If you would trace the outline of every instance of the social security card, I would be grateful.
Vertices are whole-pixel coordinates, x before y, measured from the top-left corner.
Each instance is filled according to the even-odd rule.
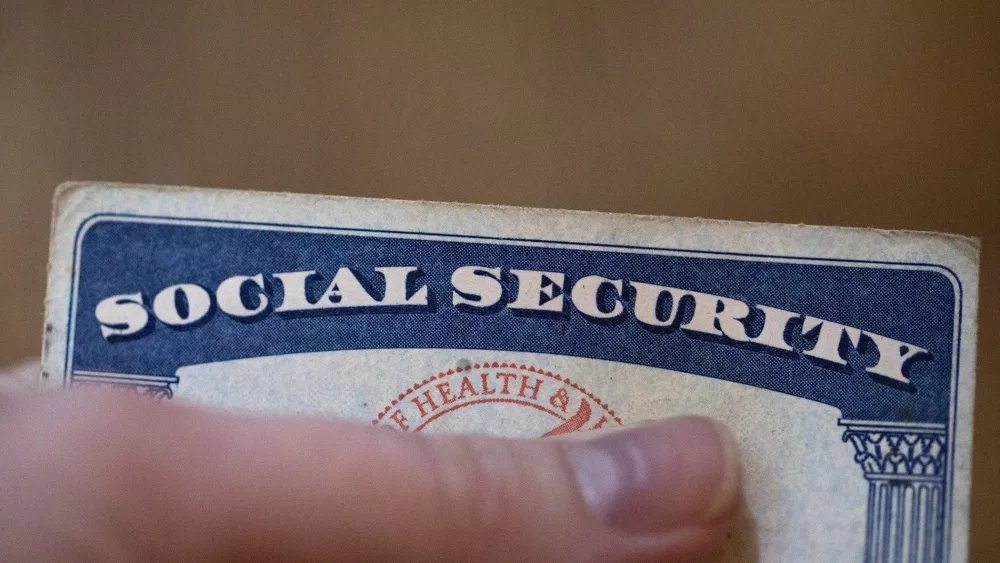
[[[61,186],[56,198],[50,260],[42,386],[107,385],[160,399],[257,412],[344,417],[402,432],[460,432],[522,437],[552,436],[683,414],[710,415],[730,425],[741,444],[746,487],[746,517],[723,554],[727,561],[933,562],[966,560],[977,300],[978,242],[952,235],[747,223],[530,209],[94,183]]]

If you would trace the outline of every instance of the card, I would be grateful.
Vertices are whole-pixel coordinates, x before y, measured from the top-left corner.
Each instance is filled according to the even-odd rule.
[[[685,414],[706,414],[729,424],[740,443],[746,490],[746,516],[725,547],[724,561],[933,562],[966,561],[977,305],[978,241],[952,235],[435,203],[96,183],[62,185],[56,197],[48,283],[42,387],[95,385],[111,386],[160,399],[250,412],[340,417],[411,433],[462,432],[529,438],[560,435]]]

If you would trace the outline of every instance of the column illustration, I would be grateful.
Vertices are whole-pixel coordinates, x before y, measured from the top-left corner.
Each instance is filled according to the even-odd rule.
[[[864,563],[930,563],[944,560],[947,436],[945,424],[841,420],[840,425],[847,427],[842,439],[851,443],[855,450],[854,460],[860,464],[869,485]]]

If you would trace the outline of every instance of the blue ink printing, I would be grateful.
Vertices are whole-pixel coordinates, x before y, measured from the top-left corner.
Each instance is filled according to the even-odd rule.
[[[214,362],[312,352],[377,349],[447,349],[528,352],[597,359],[678,371],[767,389],[836,407],[869,487],[865,562],[895,561],[888,538],[922,538],[916,561],[941,561],[949,552],[961,295],[961,283],[948,269],[934,265],[783,257],[544,241],[99,214],[84,222],[78,233],[66,361],[67,382],[131,385],[169,399],[180,368]]]

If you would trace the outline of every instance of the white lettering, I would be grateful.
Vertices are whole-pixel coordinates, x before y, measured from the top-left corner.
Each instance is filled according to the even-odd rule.
[[[152,319],[144,306],[143,294],[138,293],[113,296],[103,300],[96,307],[95,314],[101,326],[101,333],[108,340],[122,339],[137,335],[147,328]]]
[[[279,273],[272,274],[281,284],[283,288],[283,299],[281,305],[274,310],[279,313],[291,311],[309,310],[312,306],[306,295],[306,283],[310,277],[319,276],[315,270],[306,271]]]
[[[486,308],[496,305],[501,300],[503,293],[503,287],[500,281],[502,271],[498,268],[488,268],[476,266],[464,266],[455,270],[450,278],[453,286],[452,303],[457,307],[467,307]]]
[[[240,319],[249,319],[261,314],[266,311],[269,305],[268,296],[264,293],[265,285],[263,274],[258,274],[254,276],[234,276],[222,282],[217,288],[216,297],[219,308],[229,316]],[[258,304],[254,309],[247,308],[242,295],[243,288],[248,284],[254,284],[261,290],[257,292]]]
[[[518,294],[516,300],[508,305],[510,309],[546,312],[562,312],[564,308],[564,298],[562,292],[565,282],[565,273],[513,269],[509,271],[518,278]]]
[[[636,291],[635,303],[634,307],[637,320],[646,325],[658,328],[664,328],[673,326],[677,319],[677,314],[681,297],[688,292],[665,286],[636,282],[629,282]],[[661,320],[658,315],[658,305],[663,293],[669,294],[671,301],[671,307],[668,318]]]
[[[405,267],[378,267],[374,270],[382,274],[385,280],[385,293],[383,299],[377,304],[383,306],[428,306],[428,287],[424,285],[417,289],[411,297],[407,298],[407,285],[410,275],[420,271],[417,267],[409,266]]]
[[[840,348],[844,334],[856,348],[860,338],[861,330],[833,322],[813,317],[807,316],[804,321],[802,331],[803,336],[808,335],[819,327],[819,334],[815,345],[809,350],[802,351],[805,355],[841,365],[847,365],[846,359],[841,355]]]
[[[792,319],[800,317],[799,314],[763,305],[756,305],[756,308],[764,313],[764,325],[759,335],[749,339],[749,342],[786,351],[793,351],[793,348],[786,341],[784,334],[788,324]]]
[[[637,321],[649,329],[670,329],[678,327],[690,336],[705,334],[730,343],[750,343],[774,350],[801,353],[804,357],[824,361],[828,370],[848,365],[852,357],[847,351],[852,346],[857,349],[863,336],[871,340],[878,352],[878,361],[864,370],[880,383],[897,386],[910,384],[908,364],[931,353],[926,349],[846,325],[769,306],[751,304],[740,300],[686,289],[592,275],[579,277],[566,296],[567,275],[560,272],[512,269],[508,272],[517,279],[516,296],[512,297],[501,268],[480,266],[460,266],[451,273],[452,305],[470,312],[490,312],[506,304],[513,314],[565,312],[567,301],[583,316],[595,322],[623,318],[630,306]],[[108,340],[143,336],[155,320],[176,328],[193,326],[209,317],[215,305],[228,316],[245,321],[255,321],[263,317],[276,302],[264,272],[250,276],[236,275],[219,283],[214,296],[198,284],[176,284],[158,292],[149,308],[142,293],[122,294],[104,299],[94,308],[102,336]],[[418,283],[423,274],[418,266],[385,266],[372,269],[385,280],[384,293],[379,300],[364,278],[347,266],[339,268],[317,299],[321,275],[315,270],[273,273],[273,280],[281,283],[283,296],[275,312],[310,312],[352,309],[361,314],[372,308],[426,307],[431,302],[431,291],[427,283]],[[801,319],[801,335],[816,341],[804,351],[797,336],[789,342],[785,334]],[[750,323],[751,312],[764,315],[761,321]],[[682,304],[691,309],[690,320],[685,322]],[[762,325],[756,336],[748,336],[749,328]],[[629,306],[630,287],[634,288],[634,302]]]
[[[695,305],[691,320],[680,328],[684,330],[699,332],[712,335],[721,336],[740,342],[745,342],[749,340],[742,320],[748,316],[750,311],[748,305],[738,300],[692,291],[684,292],[694,297]]]
[[[869,373],[905,384],[910,384],[910,380],[905,375],[904,370],[909,362],[919,356],[928,354],[928,350],[896,340],[865,331],[864,334],[874,342],[879,352],[879,360],[876,365],[865,370]]]
[[[155,298],[153,304],[153,311],[157,318],[163,323],[173,327],[182,327],[194,324],[205,318],[211,310],[212,302],[210,293],[200,286],[192,284],[180,284],[163,289]]]
[[[691,320],[680,327],[685,330],[718,336],[724,336],[737,341],[744,342],[749,340],[742,320],[749,315],[749,307],[741,301],[683,289],[635,282],[630,283],[636,290],[635,315],[640,322],[653,327],[671,327],[678,321],[681,300],[686,296],[691,296],[695,303]],[[669,294],[671,301],[671,307],[667,318],[662,320],[658,316],[657,311],[658,305],[664,293]]]
[[[317,311],[345,308],[377,306],[379,304],[364,288],[350,268],[341,267],[334,276],[327,289],[319,299],[314,303],[309,302],[306,293],[306,283],[309,278],[317,275],[315,271],[309,271],[274,274],[282,282],[285,296],[280,307],[274,310],[278,312]]]
[[[612,319],[621,315],[625,311],[620,299],[623,292],[623,280],[613,280],[599,276],[587,276],[576,282],[571,293],[571,299],[577,310],[586,316],[596,319]],[[616,297],[611,311],[602,311],[598,299],[603,285],[611,285],[617,292],[618,297]]]

